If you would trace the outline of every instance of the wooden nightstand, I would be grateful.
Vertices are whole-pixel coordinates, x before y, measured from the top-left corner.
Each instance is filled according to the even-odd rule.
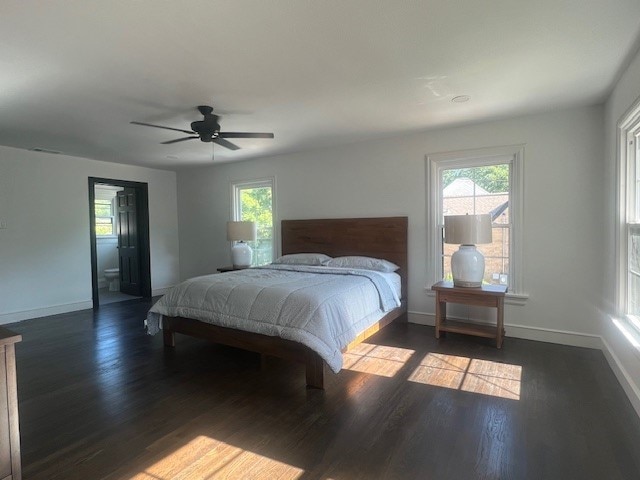
[[[251,267],[242,267],[224,266],[226,267],[221,267],[217,268],[217,271],[221,273],[233,271],[246,269]]]
[[[504,300],[507,290],[507,286],[501,285],[485,285],[476,288],[456,287],[450,282],[441,281],[431,287],[436,293],[436,313],[435,336],[440,339],[440,332],[452,332],[491,338],[495,338],[497,349],[502,347],[504,333]],[[446,303],[456,303],[475,306],[490,307],[496,308],[497,312],[496,326],[474,324],[446,319]]]

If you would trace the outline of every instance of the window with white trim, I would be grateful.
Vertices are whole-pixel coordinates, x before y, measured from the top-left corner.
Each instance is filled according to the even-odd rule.
[[[257,238],[255,242],[248,242],[253,250],[253,266],[263,265],[273,262],[275,253],[275,234],[274,230],[275,208],[275,178],[269,178],[249,181],[238,182],[232,183],[232,209],[231,216],[233,221],[254,221],[257,225]]]
[[[619,313],[624,316],[640,331],[640,146],[640,100],[619,123],[618,194],[619,225],[618,232],[618,303]]]
[[[518,145],[427,155],[427,223],[428,271],[432,283],[445,279],[451,279],[450,260],[452,254],[459,246],[446,244],[443,240],[444,215],[477,214],[491,214],[493,243],[476,247],[485,255],[485,283],[507,285],[511,294],[523,294],[522,275],[522,240],[523,146]]]
[[[96,236],[100,237],[103,236],[111,236],[115,235],[115,220],[113,200],[97,198],[94,200],[95,216],[95,226]]]
[[[116,198],[117,192],[123,190],[123,187],[119,187],[111,185],[100,184],[96,184],[94,188],[94,211],[96,236],[101,239],[116,238],[118,229],[117,206]]]

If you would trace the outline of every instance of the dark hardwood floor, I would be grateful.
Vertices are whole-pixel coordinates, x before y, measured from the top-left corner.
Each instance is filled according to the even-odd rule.
[[[351,367],[336,375],[326,373],[326,391],[304,389],[304,367],[269,358],[263,369],[258,355],[178,335],[175,351],[164,349],[161,336],[147,337],[142,326],[150,303],[138,300],[100,307],[99,311],[86,311],[26,321],[8,326],[25,339],[17,347],[18,385],[24,479],[147,479],[274,478],[325,479],[640,479],[640,422],[600,351],[506,338],[502,351],[487,340],[450,334],[438,343],[431,327],[393,323],[346,360]]]

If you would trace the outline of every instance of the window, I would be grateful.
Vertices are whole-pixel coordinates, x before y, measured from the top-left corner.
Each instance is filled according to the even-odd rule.
[[[95,206],[95,222],[96,236],[111,236],[115,235],[114,224],[114,209],[112,200],[102,199],[95,199],[94,208]]]
[[[237,221],[254,221],[257,225],[257,240],[249,243],[253,250],[253,265],[256,266],[270,263],[274,260],[275,245],[274,222],[275,212],[274,189],[275,179],[266,179],[244,182],[232,183],[232,220]]]
[[[622,120],[619,125],[618,196],[618,218],[620,222],[618,230],[618,280],[617,284],[619,313],[627,318],[636,328],[640,329],[640,149],[639,145],[640,133],[640,102],[638,102]]]
[[[511,226],[509,221],[510,173],[510,163],[462,168],[441,169],[440,173],[441,191],[440,189],[443,215],[490,214],[492,222],[492,243],[488,245],[478,245],[478,249],[485,256],[485,274],[484,283],[508,285],[509,275],[509,242]],[[444,279],[451,280],[451,256],[458,249],[458,245],[442,244],[442,270]]]
[[[511,295],[523,294],[521,261],[522,243],[521,233],[522,207],[522,170],[523,146],[511,146],[431,155],[427,155],[427,185],[429,189],[427,197],[429,269],[431,284],[443,279],[451,279],[450,259],[452,254],[459,246],[443,243],[444,215],[479,214],[490,214],[492,219],[492,244],[477,246],[485,257],[485,283],[508,285]]]

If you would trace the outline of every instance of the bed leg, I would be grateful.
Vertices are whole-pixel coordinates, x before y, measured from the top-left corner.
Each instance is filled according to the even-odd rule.
[[[319,356],[315,355],[316,356],[309,356],[306,363],[306,382],[307,388],[311,388],[324,389],[324,362]]]
[[[164,345],[170,347],[175,347],[175,334],[172,330],[163,329],[163,333]]]

